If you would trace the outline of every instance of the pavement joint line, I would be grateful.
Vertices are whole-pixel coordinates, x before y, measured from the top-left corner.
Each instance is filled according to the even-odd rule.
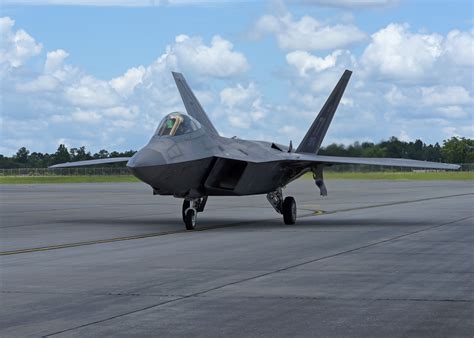
[[[156,206],[156,203],[137,203],[129,205],[123,204],[103,204],[105,205],[97,204],[87,206],[88,209],[102,209],[106,208],[115,209],[119,209],[125,206],[149,206],[151,207]],[[68,211],[81,210],[85,207],[68,207],[66,208],[55,208],[46,210],[42,210],[22,211],[23,214],[28,213],[34,213],[36,214],[41,212],[46,213],[58,211]],[[243,205],[239,205],[234,208],[267,208],[267,206]],[[217,210],[224,209],[228,208],[228,206],[214,206],[207,209],[213,210]],[[169,203],[164,205],[175,206],[176,204],[174,203]],[[11,216],[16,214],[14,213],[6,213],[5,215]],[[173,212],[168,212],[165,214],[171,213],[175,213]]]
[[[125,292],[99,292],[95,293],[79,292],[69,292],[35,291],[12,291],[4,290],[0,292],[0,294],[22,294],[45,295],[71,295],[94,296],[142,296],[149,297],[147,296],[158,297],[183,297],[186,295],[179,294],[181,295],[173,294],[161,294],[147,293]]]
[[[443,196],[434,197],[418,199],[402,201],[391,202],[372,205],[359,207],[350,208],[342,209],[331,211],[324,212],[324,214],[334,214],[336,213],[352,211],[368,209],[381,207],[397,205],[413,203],[417,202],[421,202],[440,199],[465,196],[472,195],[474,195],[474,193],[464,193],[462,194],[458,194]]]
[[[455,223],[474,217],[473,215],[455,220],[427,227],[414,231],[382,240],[358,247],[333,254],[320,257],[296,264],[288,266],[269,272],[264,273],[232,282],[228,283],[180,297],[155,304],[106,318],[101,319],[70,328],[44,335],[43,337],[49,337],[71,331],[98,324],[133,314],[179,301],[199,296],[230,286],[246,282],[282,272],[305,265],[331,258],[339,256],[356,251],[392,241],[415,234]]]
[[[132,219],[137,218],[152,217],[156,216],[155,212],[154,214],[139,215],[129,216],[122,216],[114,217],[114,219],[121,220]],[[0,226],[0,229],[12,228],[32,226],[50,225],[52,223],[35,223],[33,224],[22,224],[10,226]],[[235,208],[243,208],[264,209],[268,209],[268,206],[248,206],[244,205],[242,206],[232,207]],[[207,209],[206,210],[218,211],[230,208],[227,206],[215,206]],[[70,210],[71,209],[56,209],[37,211],[40,212],[65,211]],[[179,211],[171,211],[169,212],[163,212],[159,215],[174,215]],[[64,222],[68,222],[68,220],[59,220],[53,224],[60,224]],[[300,210],[316,211],[312,209],[308,209],[300,208]],[[79,210],[84,208],[78,208],[73,210]],[[143,204],[141,204],[134,204],[139,206]],[[73,222],[78,224],[78,221]],[[148,205],[147,203],[142,205]],[[152,205],[157,205],[155,204],[149,204]]]
[[[69,248],[91,245],[108,243],[131,240],[163,236],[175,234],[190,233],[225,228],[254,223],[278,219],[279,218],[273,218],[258,220],[252,220],[221,225],[199,228],[195,229],[191,232],[185,229],[168,231],[157,233],[152,233],[120,237],[113,238],[70,243],[61,244],[42,247],[30,248],[6,251],[1,251],[0,256],[4,256],[20,254],[46,251]],[[301,216],[300,218],[309,216],[313,216],[314,210],[306,210],[311,212],[310,214]]]
[[[104,239],[62,244],[41,247],[21,249],[5,251],[0,251],[0,256],[16,255],[17,254],[30,253],[77,247],[90,245],[101,244],[123,241],[140,239],[170,235],[174,234],[189,233],[200,231],[205,231],[231,227],[253,223],[258,223],[278,219],[277,217],[260,220],[239,222],[209,227],[197,228],[193,231],[183,230],[174,230],[163,232],[119,237],[108,239]],[[311,211],[312,213],[300,216],[297,218],[304,218],[351,211],[368,209],[389,206],[419,202],[441,199],[470,195],[474,195],[474,193],[465,193],[459,194],[442,196],[404,201],[400,201],[367,206],[330,211],[326,212],[322,210],[315,210],[301,209],[307,211]]]
[[[114,219],[121,220],[149,217],[155,217],[157,214],[140,214],[142,215],[126,216],[122,216],[114,217]],[[13,228],[29,226],[48,225],[52,223],[35,223],[33,224],[22,224],[11,226],[0,226],[0,229]],[[65,211],[70,209],[52,209],[48,210],[38,211],[39,212]],[[177,211],[172,211],[168,212],[163,212],[159,215],[173,215],[177,213]],[[208,209],[210,210],[219,210],[226,209],[229,207],[223,207],[225,206],[219,207],[214,207]],[[239,208],[262,208],[264,207],[246,206],[239,206]],[[59,220],[53,224],[60,224],[64,222],[68,222],[68,220]],[[79,210],[82,208],[77,208],[75,210]],[[79,223],[76,221],[72,223]],[[300,209],[303,210],[305,209]]]
[[[239,295],[238,299],[290,299],[313,300],[320,300],[339,301],[343,300],[350,301],[402,301],[425,302],[451,302],[474,303],[474,299],[455,299],[447,298],[440,299],[418,298],[409,298],[373,297],[334,297],[302,296],[288,296],[266,295],[257,296],[245,295]],[[0,293],[7,294],[43,294],[66,295],[104,296],[136,297],[137,296],[149,297],[188,298],[209,298],[209,295],[194,295],[189,297],[185,295],[167,294],[141,293],[117,293],[113,292],[105,293],[92,293],[70,292],[34,292],[12,291],[1,291]],[[231,296],[225,296],[228,298],[234,298]]]

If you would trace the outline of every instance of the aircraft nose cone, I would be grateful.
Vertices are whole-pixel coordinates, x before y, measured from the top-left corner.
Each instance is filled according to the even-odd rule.
[[[147,148],[139,150],[128,162],[126,166],[132,169],[140,168],[141,167],[145,167],[156,166],[165,164],[165,160],[163,156],[160,152]]]

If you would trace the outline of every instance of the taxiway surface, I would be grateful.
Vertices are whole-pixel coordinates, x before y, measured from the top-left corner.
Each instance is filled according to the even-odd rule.
[[[152,196],[149,188],[141,184],[4,185],[0,187],[1,200],[0,295],[0,337],[46,336],[70,337],[153,335],[158,336],[282,336],[472,336],[474,329],[474,227],[473,218],[474,186],[472,182],[428,181],[358,181],[340,180],[327,182],[330,197],[320,198],[312,180],[300,180],[290,185],[283,193],[295,196],[299,210],[297,225],[285,226],[263,196],[210,198],[205,211],[197,217],[200,231],[186,232],[181,220],[181,201],[168,197]]]

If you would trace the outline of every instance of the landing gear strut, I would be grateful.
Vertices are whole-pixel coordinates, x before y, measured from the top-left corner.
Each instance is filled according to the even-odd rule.
[[[197,213],[203,211],[207,201],[207,195],[206,197],[191,199],[186,199],[183,201],[182,212],[182,216],[185,226],[187,230],[194,230],[196,227]]]
[[[297,215],[297,210],[296,203],[294,198],[290,196],[283,199],[282,189],[279,188],[273,192],[267,193],[267,199],[273,207],[277,212],[283,215],[284,223],[288,225],[295,224]]]

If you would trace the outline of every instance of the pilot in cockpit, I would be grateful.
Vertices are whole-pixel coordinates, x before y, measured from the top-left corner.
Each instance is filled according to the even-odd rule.
[[[160,123],[155,133],[155,136],[176,136],[185,134],[193,132],[201,128],[201,126],[198,121],[191,117],[191,116],[176,112],[167,115]]]

